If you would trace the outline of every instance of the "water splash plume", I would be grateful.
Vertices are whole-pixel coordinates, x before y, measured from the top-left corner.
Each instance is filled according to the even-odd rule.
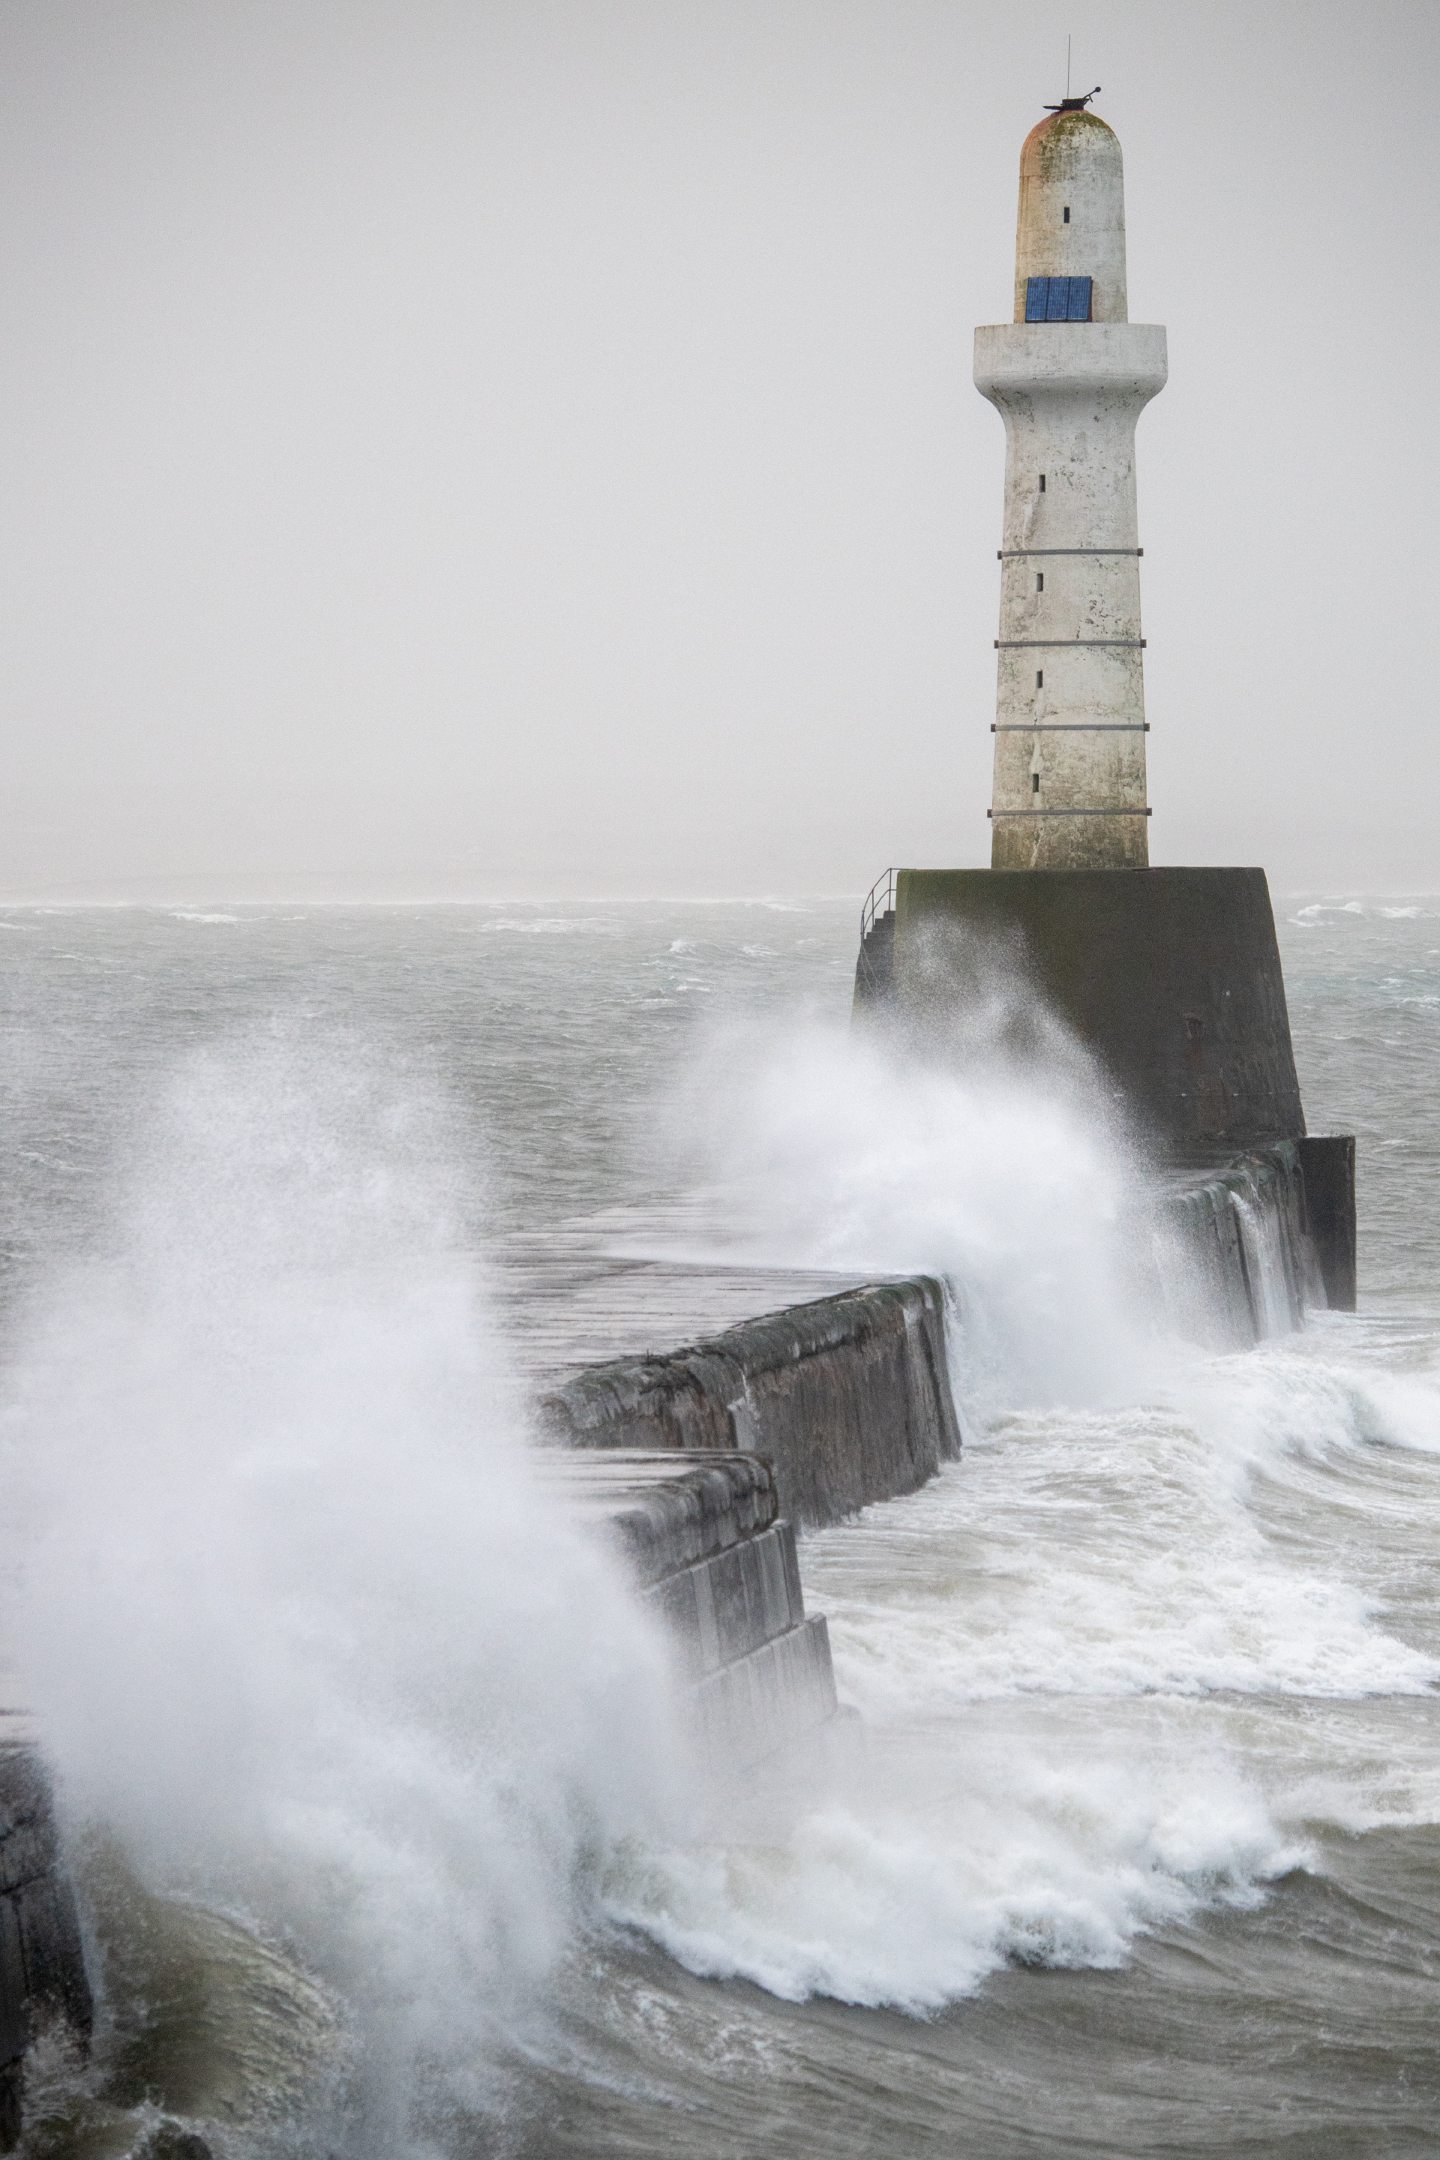
[[[395,2152],[424,2105],[482,2100],[486,2057],[534,2026],[545,1983],[584,1908],[591,1856],[657,1819],[669,1757],[665,1657],[606,1556],[571,1527],[535,1473],[516,1392],[487,1316],[483,1278],[467,1246],[444,1102],[340,1041],[281,1037],[221,1043],[188,1061],[144,1109],[97,1248],[51,1268],[23,1314],[2,1419],[10,1527],[5,1628],[71,1823],[100,1825],[150,1891],[189,1893],[284,1940],[348,2005],[356,2044],[346,2146]]]

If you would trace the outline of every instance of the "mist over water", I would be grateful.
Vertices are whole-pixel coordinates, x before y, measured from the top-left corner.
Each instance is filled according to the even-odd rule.
[[[845,1025],[853,922],[813,909],[508,910],[294,918],[213,909],[166,921],[15,916],[6,952],[18,1055],[3,1082],[12,1159],[0,1211],[13,1276],[4,1440],[23,1533],[10,1633],[60,1759],[71,1819],[102,1823],[145,1889],[206,1926],[206,1969],[232,1975],[237,2037],[281,1967],[313,1992],[281,2022],[305,2063],[285,2089],[303,2149],[718,2156],[1212,2151],[1215,2122],[1242,2120],[1258,2151],[1425,2153],[1440,2097],[1429,1975],[1440,1952],[1437,1522],[1440,1361],[1424,1215],[1406,1226],[1406,1180],[1433,1147],[1434,968],[1425,913],[1315,913],[1290,927],[1291,998],[1316,1130],[1362,1099],[1374,1135],[1366,1271],[1389,1303],[1232,1356],[1184,1342],[1132,1263],[1143,1164],[1063,1041],[1038,1066],[893,1058]],[[497,1298],[524,1348],[525,1304],[504,1290],[515,1240],[550,1231],[602,1253],[946,1275],[953,1285],[967,1456],[927,1489],[804,1542],[806,1597],[829,1616],[842,1695],[863,1714],[864,1747],[696,1817],[667,1723],[662,1656],[601,1556],[578,1541],[531,1464]],[[137,1939],[133,1909],[105,1918],[117,1974]],[[85,1075],[88,1055],[134,1109],[123,1114]],[[216,1016],[216,1039],[183,1055],[198,1013]],[[183,2111],[214,2133],[204,2091]]]

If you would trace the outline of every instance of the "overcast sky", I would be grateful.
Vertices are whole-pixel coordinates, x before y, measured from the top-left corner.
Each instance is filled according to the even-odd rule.
[[[1141,420],[1139,443],[1154,860],[1266,863],[1280,888],[1440,889],[1435,731],[1440,8],[1431,0],[1115,0],[144,0],[0,0],[0,664],[4,710],[0,890],[7,898],[377,897],[862,891],[885,865],[987,862],[1003,426],[970,384],[972,326],[1009,316],[1018,147],[1045,102],[1063,93],[1064,40],[1126,151],[1132,319],[1169,325],[1171,384]]]

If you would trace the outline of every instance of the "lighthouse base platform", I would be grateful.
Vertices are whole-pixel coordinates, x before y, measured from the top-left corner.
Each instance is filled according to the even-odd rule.
[[[1284,983],[1267,880],[1261,868],[1161,868],[1089,870],[900,870],[890,876],[881,904],[868,906],[856,981],[856,1018],[884,1026],[926,1055],[975,1055],[977,1032],[1017,1029],[1022,1053],[1026,1014],[1052,1016],[1089,1057],[1117,1112],[1144,1143],[1172,1163],[1212,1163],[1279,1141],[1301,1141],[1316,1244],[1332,1306],[1354,1302],[1353,1139],[1308,1138],[1291,1042]]]

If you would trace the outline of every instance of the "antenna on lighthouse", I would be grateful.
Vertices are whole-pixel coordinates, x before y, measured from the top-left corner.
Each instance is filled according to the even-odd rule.
[[[1064,101],[1057,105],[1048,105],[1043,108],[1049,112],[1083,110],[1100,91],[1101,86],[1097,86],[1089,92],[1077,97],[1071,95],[1072,65],[1072,35],[1067,33],[1066,81]]]

